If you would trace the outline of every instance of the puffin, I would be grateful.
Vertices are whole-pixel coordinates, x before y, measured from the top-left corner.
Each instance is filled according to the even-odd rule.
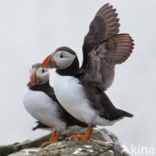
[[[54,130],[52,134],[52,136],[49,141],[45,142],[40,146],[43,147],[58,140],[59,134],[69,126],[75,126],[75,125],[83,127],[87,127],[87,124],[80,121],[71,116],[61,105],[58,101],[55,95],[53,88],[50,86],[49,81],[49,73],[48,69],[45,69],[41,67],[41,63],[35,63],[37,64],[33,64],[30,70],[30,81],[25,89],[23,98],[23,102],[24,106],[28,112],[33,117],[38,120],[38,125],[34,129],[34,130],[38,128],[53,128]]]
[[[88,127],[88,131],[84,134],[80,135],[72,135],[71,138],[85,139],[89,139],[92,133],[93,127],[96,125],[105,126],[109,126],[120,120],[125,117],[133,117],[132,114],[118,108],[114,106],[108,97],[105,92],[107,88],[109,88],[113,82],[115,74],[115,66],[122,63],[128,59],[134,48],[134,41],[130,35],[126,33],[119,34],[119,29],[120,27],[118,15],[112,5],[108,3],[101,7],[95,16],[89,27],[89,31],[85,37],[84,42],[82,47],[83,55],[83,60],[82,65],[83,66],[79,67],[79,61],[77,55],[75,51],[68,47],[61,47],[57,49],[52,53],[46,57],[42,63],[42,67],[51,69],[54,68],[55,70],[53,85],[56,97],[65,110],[69,112],[72,116],[81,121],[87,123]]]

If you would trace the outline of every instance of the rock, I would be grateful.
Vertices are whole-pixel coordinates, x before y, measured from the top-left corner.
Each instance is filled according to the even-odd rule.
[[[16,153],[11,154],[11,156],[30,156],[36,153],[41,149],[39,148],[30,148],[28,149],[24,149]]]
[[[21,143],[15,143],[11,145],[5,146],[0,146],[0,156],[8,156],[10,154],[21,150],[24,149],[35,147],[39,147],[40,146],[42,142],[44,142],[50,138],[51,134],[47,135],[38,139],[34,140],[35,141],[30,141],[28,140]]]
[[[70,129],[69,129],[62,133],[60,137],[58,142],[54,143],[51,144],[44,148],[32,148],[34,145],[34,147],[39,146],[37,145],[41,143],[42,138],[38,139],[38,141],[28,142],[20,144],[19,143],[17,147],[21,147],[22,148],[20,149],[25,148],[19,152],[11,154],[10,156],[54,156],[101,156],[129,156],[127,153],[123,152],[123,149],[117,138],[114,134],[107,130],[103,128],[101,129],[98,128],[94,129],[92,136],[89,140],[70,139],[69,137],[73,134],[82,134],[86,132],[86,129],[79,128],[73,129],[74,128]],[[36,142],[36,146],[35,144],[34,142]]]

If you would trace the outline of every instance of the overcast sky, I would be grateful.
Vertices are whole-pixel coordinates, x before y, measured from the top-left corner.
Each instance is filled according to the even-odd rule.
[[[31,131],[35,120],[26,111],[22,103],[23,91],[29,79],[29,67],[34,63],[41,62],[47,55],[58,47],[64,45],[68,46],[75,50],[79,56],[80,61],[82,60],[81,49],[84,37],[88,30],[88,27],[98,9],[109,1],[103,0],[19,0],[0,0],[0,68],[1,66],[0,83],[0,144],[7,144],[36,138],[47,133],[47,132],[41,130],[34,132]],[[120,33],[130,33],[134,40],[136,45],[132,55],[125,63],[116,67],[116,73],[115,80],[112,86],[107,92],[108,95],[112,101],[116,106],[136,115],[133,119],[125,119],[108,128],[115,133],[123,143],[127,145],[132,144],[146,146],[156,146],[156,112],[156,47],[156,0],[110,0],[109,2],[116,8],[119,15],[121,26]]]

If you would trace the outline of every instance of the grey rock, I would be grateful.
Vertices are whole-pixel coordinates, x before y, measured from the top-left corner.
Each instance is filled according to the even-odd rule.
[[[71,136],[73,134],[82,134],[86,132],[86,129],[79,128],[69,129],[64,132],[63,133],[60,137],[59,141],[55,143],[53,143],[44,148],[32,148],[24,149],[16,153],[14,153],[8,156],[129,156],[126,152],[123,153],[123,149],[117,138],[114,134],[107,130],[102,128],[103,129],[98,129],[96,128],[93,132],[92,137],[88,140],[70,139],[69,136]]]

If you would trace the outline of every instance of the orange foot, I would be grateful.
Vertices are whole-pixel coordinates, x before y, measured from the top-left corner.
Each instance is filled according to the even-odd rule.
[[[88,140],[90,137],[92,133],[93,128],[88,128],[88,132],[87,130],[86,134],[82,135],[74,135],[70,136],[71,139],[75,138]]]
[[[52,136],[49,141],[42,143],[40,147],[42,147],[42,148],[49,144],[56,142],[58,139],[59,135],[56,130],[52,133]]]

